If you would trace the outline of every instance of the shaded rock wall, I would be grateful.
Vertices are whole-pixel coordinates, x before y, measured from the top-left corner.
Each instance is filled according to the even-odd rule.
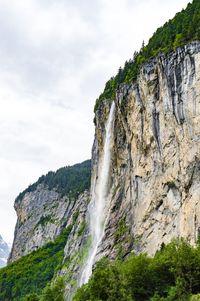
[[[32,192],[27,192],[20,202],[15,202],[15,209],[18,217],[15,232],[14,240],[12,249],[9,260],[11,262],[37,249],[50,241],[53,241],[61,232],[65,228],[73,223],[73,214],[77,212],[76,223],[76,227],[79,227],[83,217],[79,213],[81,207],[87,207],[88,199],[88,192],[82,193],[76,199],[61,195],[61,194],[53,190],[49,190],[42,185],[38,185],[37,189]],[[85,214],[86,208],[84,212]]]

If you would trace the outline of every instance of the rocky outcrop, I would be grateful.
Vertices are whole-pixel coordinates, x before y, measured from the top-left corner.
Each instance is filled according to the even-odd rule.
[[[37,249],[50,241],[52,241],[60,234],[62,230],[70,224],[73,214],[79,207],[83,206],[84,198],[88,198],[86,191],[77,198],[70,198],[67,196],[63,196],[59,193],[53,190],[49,190],[42,185],[39,185],[35,191],[26,193],[21,201],[15,201],[15,209],[18,217],[15,232],[14,240],[9,262],[11,262]]]
[[[73,214],[70,219],[68,223],[74,225],[71,231],[64,249],[64,259],[62,268],[58,275],[64,276],[65,282],[65,295],[67,301],[71,301],[74,293],[77,289],[79,285],[79,282],[82,270],[87,257],[91,242],[90,241],[90,237],[88,234],[87,214],[88,210],[88,205],[90,202],[90,193],[86,192],[82,195],[81,195],[73,210]]]
[[[39,185],[35,191],[26,193],[21,201],[15,203],[15,209],[18,217],[15,232],[15,236],[12,249],[9,260],[11,262],[37,249],[50,241],[52,241],[60,234],[62,230],[70,224],[73,213],[77,210],[77,207],[82,206],[83,200],[86,193],[82,195],[82,194],[76,199],[70,199],[66,196],[63,196],[57,192],[46,189],[43,185]]]
[[[15,228],[15,232],[13,244],[9,260],[11,262],[41,247],[50,241],[54,241],[57,236],[66,228],[70,227],[72,232],[82,226],[83,227],[82,221],[85,216],[89,199],[89,192],[91,168],[91,164],[90,159],[79,164],[58,169],[56,172],[50,172],[46,175],[39,178],[37,182],[31,185],[16,198],[14,206],[17,214],[17,223]]]
[[[168,243],[175,237],[183,237],[194,245],[200,233],[200,42],[194,42],[178,49],[168,55],[161,55],[151,60],[141,68],[136,83],[124,84],[119,87],[115,101],[116,105],[111,167],[109,188],[111,196],[109,216],[107,220],[104,238],[98,252],[98,258],[107,254],[110,258],[123,257],[132,251],[137,253],[143,251],[153,254],[164,243]],[[95,140],[93,150],[93,179],[98,174],[99,162],[101,161],[105,131],[105,126],[112,100],[104,100],[97,111],[95,118],[96,125]]]

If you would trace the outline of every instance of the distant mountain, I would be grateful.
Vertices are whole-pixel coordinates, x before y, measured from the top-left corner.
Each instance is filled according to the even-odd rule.
[[[8,256],[9,256],[10,250],[10,249],[8,245],[3,239],[1,235],[0,236],[0,268],[6,265]]]

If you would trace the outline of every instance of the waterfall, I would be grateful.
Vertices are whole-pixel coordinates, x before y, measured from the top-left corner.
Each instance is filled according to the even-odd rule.
[[[92,186],[92,191],[91,204],[89,210],[90,228],[91,240],[91,246],[87,260],[83,271],[81,277],[80,281],[80,285],[87,283],[92,273],[92,267],[94,263],[98,248],[103,238],[104,234],[105,227],[106,217],[108,210],[107,198],[108,196],[108,189],[109,175],[111,159],[111,144],[114,122],[115,103],[113,101],[110,111],[108,119],[106,124],[105,131],[105,138],[104,143],[103,154],[102,159],[99,165],[98,172],[98,176],[96,182]]]

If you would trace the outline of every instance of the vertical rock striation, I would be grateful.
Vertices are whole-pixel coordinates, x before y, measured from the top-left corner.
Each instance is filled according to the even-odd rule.
[[[200,232],[200,42],[193,42],[167,55],[161,55],[151,60],[142,67],[136,82],[122,85],[118,89],[116,99],[115,124],[113,138],[113,153],[111,157],[110,189],[112,193],[111,210],[108,218],[104,236],[99,251],[100,256],[108,255],[112,258],[123,257],[132,251],[138,252],[145,251],[152,255],[164,243],[168,243],[173,237],[183,237],[194,245]],[[104,100],[95,115],[96,128],[93,152],[93,178],[97,175],[98,165],[101,160],[105,130],[105,124],[111,104],[110,100]]]
[[[59,193],[53,190],[50,190],[39,184],[35,191],[26,193],[20,202],[15,202],[15,208],[18,217],[15,232],[14,240],[12,250],[9,259],[9,263],[41,247],[50,241],[53,241],[61,232],[65,228],[72,224],[73,214],[84,205],[87,209],[88,197],[88,192],[80,194],[78,198],[70,199],[67,195],[63,196]]]
[[[95,261],[105,255],[112,259],[125,257],[131,252],[146,252],[151,255],[164,243],[170,242],[173,238],[183,237],[194,245],[200,233],[200,42],[193,42],[167,55],[160,55],[143,65],[135,82],[120,85],[114,100],[115,107],[110,145],[110,152],[109,175],[106,184],[107,203],[104,207],[108,208],[103,229],[103,236],[96,253]],[[18,218],[13,246],[9,261],[11,262],[55,239],[65,227],[72,226],[64,251],[64,258],[62,266],[58,274],[64,275],[66,283],[66,300],[71,300],[78,284],[91,247],[88,218],[88,204],[91,197],[87,185],[78,190],[78,197],[70,198],[70,188],[67,195],[58,190],[57,184],[51,189],[43,184],[35,185],[33,191],[25,191],[20,200],[15,203]],[[96,126],[94,143],[92,153],[92,183],[99,183],[99,172],[104,154],[104,146],[107,122],[113,100],[104,100],[96,112],[95,120]],[[79,175],[75,184],[80,181]],[[95,185],[90,190],[95,190]]]
[[[54,241],[57,236],[66,228],[70,227],[73,233],[75,228],[78,232],[82,226],[82,233],[86,228],[83,224],[83,220],[85,217],[89,200],[89,192],[91,169],[91,164],[90,159],[79,164],[72,166],[61,168],[55,172],[50,172],[46,175],[39,178],[37,182],[31,185],[16,198],[14,206],[17,214],[17,221],[12,249],[9,260],[11,262],[41,247],[50,241]]]

